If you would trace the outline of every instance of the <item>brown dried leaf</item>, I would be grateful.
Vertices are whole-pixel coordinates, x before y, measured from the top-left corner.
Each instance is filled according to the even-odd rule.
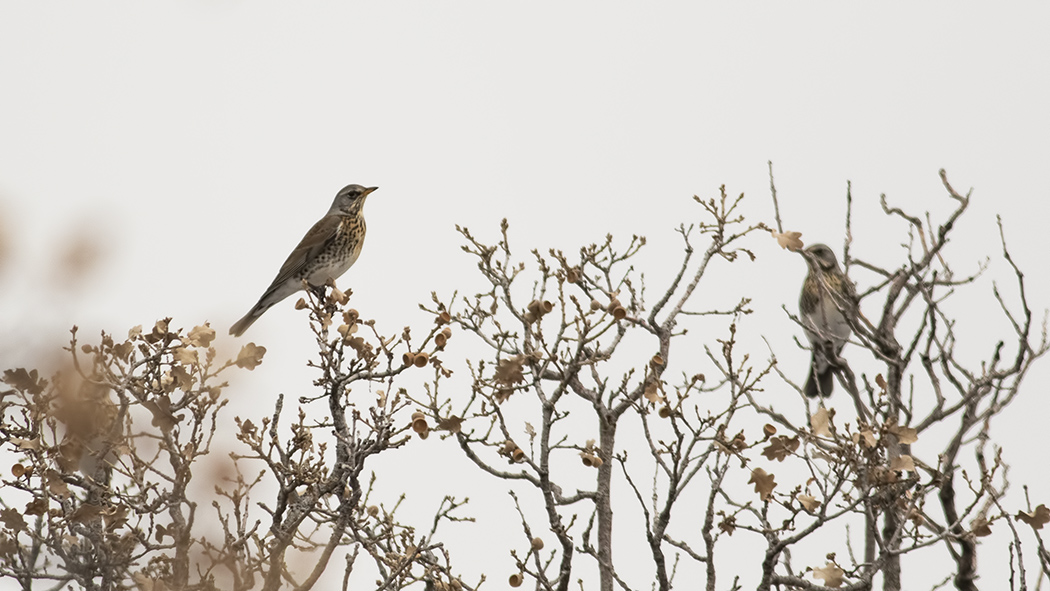
[[[262,359],[266,352],[266,348],[262,346],[257,346],[253,341],[242,347],[235,362],[238,367],[245,369],[252,370],[262,363]]]
[[[171,410],[171,403],[167,396],[162,395],[153,400],[146,400],[141,404],[150,411],[153,416],[151,423],[165,432],[169,431],[182,420],[182,416],[175,416]]]
[[[52,470],[47,473],[46,476],[47,485],[50,493],[61,498],[67,498],[71,496],[71,492],[59,473]]]
[[[868,448],[873,448],[877,445],[877,440],[873,431],[869,428],[865,427],[858,432],[853,434],[853,439],[854,443],[861,443]]]
[[[71,520],[75,522],[85,524],[91,521],[100,515],[104,507],[88,503],[84,503],[75,510],[70,517]]]
[[[912,444],[917,442],[918,438],[916,429],[910,427],[894,426],[886,429],[897,436],[899,443],[904,444]]]
[[[981,517],[973,520],[971,523],[971,532],[977,537],[985,537],[991,534],[990,524],[985,518]]]
[[[499,360],[495,374],[495,378],[498,383],[509,386],[524,382],[523,369],[524,356],[518,356]]]
[[[806,511],[811,514],[814,514],[822,503],[815,498],[809,495],[802,494],[798,494],[796,498]]]
[[[662,403],[664,401],[664,397],[660,393],[659,383],[652,381],[645,387],[644,396],[649,402],[656,404]]]
[[[18,510],[11,508],[8,508],[0,510],[0,522],[3,522],[5,528],[15,532],[20,532],[26,530],[27,524]]]
[[[1050,510],[1043,504],[1039,504],[1033,512],[1018,512],[1016,518],[1037,530],[1050,521]]]
[[[787,249],[794,252],[800,251],[804,247],[804,243],[800,240],[801,234],[800,232],[788,231],[783,233],[779,233],[771,230],[771,234],[775,238],[782,249]]]
[[[886,390],[888,385],[881,373],[876,376],[875,381],[879,387],[884,393]]]
[[[731,515],[726,515],[723,520],[719,522],[718,526],[720,530],[731,536],[736,528],[735,521],[735,516]]]
[[[112,351],[115,356],[122,361],[127,362],[131,353],[134,349],[134,345],[129,341],[122,342],[124,343],[117,344],[112,347]]]
[[[452,415],[445,419],[440,419],[437,423],[437,428],[455,433],[460,433],[461,425],[464,419],[455,415]]]
[[[783,461],[789,455],[797,449],[800,443],[798,438],[790,438],[783,435],[778,437],[774,437],[769,440],[769,445],[763,450],[762,455],[771,460]]]
[[[771,496],[771,494],[776,485],[773,474],[768,474],[761,468],[756,468],[752,470],[751,477],[748,484],[754,484],[755,491],[759,494],[761,501],[767,501]]]
[[[8,442],[15,444],[19,449],[31,451],[36,451],[40,450],[40,441],[38,436],[32,439],[24,439],[15,437],[11,437]]]
[[[36,516],[44,515],[47,511],[48,502],[46,498],[35,498],[27,504],[24,513],[25,515]]]
[[[210,323],[206,323],[202,326],[196,326],[190,330],[186,340],[191,346],[208,348],[216,336],[216,331],[210,327]]]
[[[2,381],[16,388],[32,395],[36,395],[42,393],[48,382],[40,378],[36,369],[29,371],[23,368],[5,370]]]
[[[915,465],[912,456],[908,455],[900,455],[892,460],[890,466],[891,470],[898,471],[915,471]]]
[[[107,530],[112,531],[124,525],[131,510],[126,506],[120,506],[118,507],[112,507],[103,513],[104,520],[105,520]]]
[[[331,292],[329,295],[330,300],[337,303],[341,305],[345,305],[347,303],[349,298],[348,295],[333,285]]]
[[[157,321],[154,326],[152,332],[152,336],[158,339],[163,337],[168,334],[169,324],[172,318],[165,318]]]
[[[836,588],[841,586],[844,581],[844,571],[836,565],[828,561],[825,567],[813,569],[812,573],[815,578],[823,579],[826,587]]]
[[[198,363],[198,358],[197,351],[184,347],[178,347],[172,351],[174,359],[177,363],[188,365],[192,365]]]
[[[830,414],[828,410],[822,406],[811,416],[811,430],[816,435],[824,437],[833,437],[829,427],[830,425]]]

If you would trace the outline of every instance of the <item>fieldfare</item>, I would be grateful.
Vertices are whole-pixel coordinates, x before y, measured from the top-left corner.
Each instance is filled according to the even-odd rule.
[[[809,267],[809,272],[803,284],[799,302],[799,306],[803,328],[811,344],[812,359],[804,391],[808,397],[829,396],[832,392],[838,357],[851,333],[851,322],[857,319],[857,300],[854,286],[840,269],[834,252],[827,245],[815,244],[805,249],[803,253]]]
[[[366,227],[362,209],[367,196],[378,188],[351,184],[339,191],[326,215],[313,225],[283,264],[274,280],[251,310],[230,328],[230,335],[240,336],[268,309],[302,288],[304,279],[310,286],[319,287],[339,277],[355,263],[361,251],[366,232]]]

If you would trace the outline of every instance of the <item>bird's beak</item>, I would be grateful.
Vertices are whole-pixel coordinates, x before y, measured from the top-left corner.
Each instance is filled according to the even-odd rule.
[[[379,188],[377,187],[369,187],[367,188],[366,188],[363,195],[361,196],[367,196]]]

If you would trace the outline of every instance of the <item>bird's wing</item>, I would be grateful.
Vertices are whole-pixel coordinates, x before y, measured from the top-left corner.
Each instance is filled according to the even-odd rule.
[[[268,293],[300,273],[308,261],[314,259],[337,234],[342,215],[328,215],[319,220],[304,236],[283,264],[267,292]]]

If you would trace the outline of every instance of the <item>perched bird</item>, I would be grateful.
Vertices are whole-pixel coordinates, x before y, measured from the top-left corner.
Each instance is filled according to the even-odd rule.
[[[851,333],[850,322],[857,318],[857,300],[854,286],[840,269],[834,252],[827,245],[815,244],[805,249],[804,254],[810,270],[803,284],[799,302],[799,306],[802,324],[807,337],[811,343],[812,359],[804,391],[808,397],[829,396],[832,392],[837,359]]]
[[[280,269],[276,277],[253,308],[230,328],[230,335],[240,336],[265,312],[271,307],[302,288],[304,279],[312,286],[322,286],[330,279],[337,279],[354,264],[361,251],[366,232],[366,227],[362,209],[367,196],[378,188],[350,184],[338,192],[327,214],[314,224],[291,253]]]

